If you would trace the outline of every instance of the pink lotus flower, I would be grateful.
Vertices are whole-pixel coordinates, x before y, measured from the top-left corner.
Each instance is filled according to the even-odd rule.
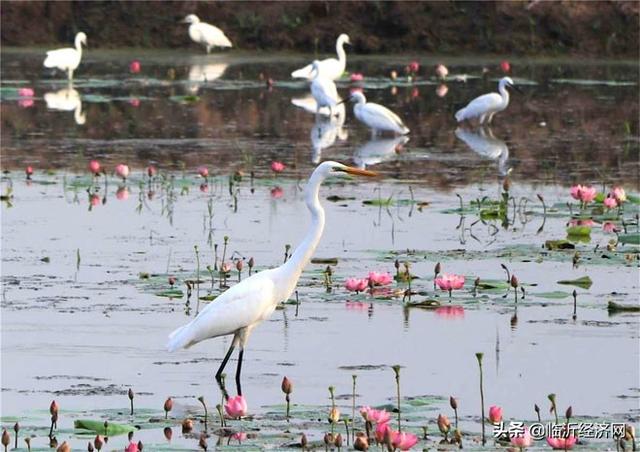
[[[445,65],[441,65],[443,64],[438,64],[435,69],[436,76],[441,79],[443,79],[447,77],[449,72]]]
[[[129,197],[129,192],[128,188],[123,186],[124,187],[119,187],[116,193],[116,198],[119,200],[124,201],[128,199]]]
[[[457,275],[451,274],[443,273],[435,279],[435,282],[440,289],[449,291],[461,289],[464,285],[465,277],[461,275]]]
[[[418,442],[418,438],[415,434],[404,432],[393,432],[392,437],[392,445],[396,448],[405,451],[409,450]]]
[[[127,447],[125,448],[125,452],[139,452],[138,446],[136,442],[131,441]]]
[[[33,167],[29,165],[25,169],[25,174],[27,179],[30,179],[34,171]]]
[[[626,194],[625,190],[621,187],[614,187],[612,191],[613,196],[614,196],[618,203],[619,204],[621,204],[627,200]]]
[[[239,395],[235,397],[230,397],[227,401],[224,406],[226,412],[230,417],[235,418],[239,418],[246,415],[247,411],[247,403],[243,395]]]
[[[416,87],[414,87],[411,92],[411,98],[414,99],[419,97],[420,96],[420,92],[418,88]]]
[[[138,60],[134,60],[130,63],[129,68],[132,73],[139,73],[141,69],[141,65],[139,61]]]
[[[202,183],[201,185],[200,183],[199,190],[203,193],[207,193],[209,191],[209,187],[207,183]]]
[[[129,100],[129,104],[133,107],[136,108],[140,106],[140,100],[137,98],[132,98]]]
[[[147,171],[148,177],[152,178],[153,177],[157,174],[157,170],[155,166],[151,165],[150,164],[147,168]]]
[[[21,97],[33,97],[35,94],[34,90],[31,88],[22,88],[18,89],[18,95]]]
[[[522,449],[531,446],[533,442],[533,440],[528,427],[525,426],[523,432],[513,432],[510,438],[510,441],[512,445]]]
[[[271,164],[271,170],[276,173],[280,173],[280,172],[284,171],[285,167],[284,163],[277,161],[273,161]]]
[[[90,195],[89,201],[91,206],[94,207],[99,206],[101,203],[101,199],[98,194],[93,193],[95,194]]]
[[[501,70],[505,73],[509,73],[511,68],[510,65],[510,64],[507,60],[503,60],[500,64],[500,66]]]
[[[376,424],[383,424],[387,423],[390,419],[390,414],[385,410],[377,410],[368,406],[365,406],[360,409],[360,413],[364,419]]]
[[[604,199],[603,203],[604,205],[607,209],[612,209],[618,206],[618,203],[615,197],[610,194]]]
[[[273,187],[270,192],[271,197],[275,199],[278,199],[283,197],[284,193],[283,189],[281,187],[275,186],[277,187]]]
[[[591,187],[585,186],[578,184],[579,185],[572,186],[570,190],[570,194],[574,199],[579,200],[584,203],[588,203],[594,200],[597,193],[595,188]]]
[[[130,172],[130,171],[128,166],[124,164],[118,164],[115,168],[115,172],[117,176],[121,177],[125,181],[128,176]]]
[[[415,60],[411,62],[410,62],[408,66],[407,67],[409,72],[413,74],[416,74],[419,70],[420,66],[418,62]]]
[[[364,75],[361,73],[352,73],[350,76],[350,81],[353,82],[360,82],[364,80]]]
[[[435,309],[435,314],[442,317],[449,318],[459,318],[464,317],[464,308],[461,306],[442,306]]]
[[[570,436],[566,438],[562,438],[548,437],[546,438],[547,442],[553,449],[558,450],[565,450],[572,449],[574,445],[575,445],[577,441],[577,437],[573,436]]]
[[[207,178],[209,174],[208,168],[205,166],[201,166],[197,168],[197,172],[200,177]]]
[[[375,286],[381,286],[390,284],[393,280],[392,276],[386,272],[378,272],[372,271],[374,272],[369,272],[368,276],[368,280]]]
[[[436,91],[436,95],[441,98],[445,97],[448,92],[448,88],[447,85],[443,84],[441,84],[437,87]]]
[[[368,279],[348,278],[345,283],[345,287],[348,291],[361,292],[367,289],[368,285]]]
[[[615,223],[611,222],[605,222],[602,228],[604,232],[611,233],[615,233],[617,230]]]
[[[389,426],[388,423],[379,423],[376,427],[375,434],[375,438],[377,443],[383,443],[385,439],[385,435],[388,435],[392,437],[393,431]]]
[[[502,420],[503,413],[502,412],[502,408],[498,406],[491,406],[489,409],[489,419],[492,424],[497,424],[501,422]]]
[[[89,163],[88,167],[90,172],[97,176],[99,174],[101,170],[101,166],[99,162],[95,160],[91,160]]]

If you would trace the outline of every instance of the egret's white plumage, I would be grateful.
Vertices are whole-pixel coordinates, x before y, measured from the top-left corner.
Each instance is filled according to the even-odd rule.
[[[504,77],[499,82],[498,89],[499,93],[491,93],[480,96],[473,100],[465,107],[456,112],[455,117],[459,123],[465,120],[478,119],[480,124],[487,124],[491,123],[493,116],[497,113],[507,108],[509,101],[509,94],[506,88],[514,85],[513,80],[509,77]]]
[[[338,58],[330,58],[319,61],[319,70],[322,76],[327,78],[333,81],[339,79],[345,71],[346,65],[346,53],[344,49],[344,44],[350,44],[350,40],[348,34],[341,34],[338,38],[336,44],[336,50]],[[313,79],[313,70],[312,63],[291,73],[291,77],[298,78]]]
[[[312,63],[313,72],[314,76],[311,83],[311,92],[317,104],[317,112],[319,112],[322,107],[328,107],[332,116],[333,114],[333,110],[340,100],[338,94],[336,85],[332,80],[323,76],[319,71],[319,63],[317,60]]]
[[[509,149],[505,142],[495,137],[490,128],[481,128],[477,131],[471,131],[460,127],[455,130],[456,137],[464,142],[472,151],[485,158],[497,161],[498,165],[498,170],[501,175],[507,175],[510,171],[507,164],[509,157]]]
[[[354,163],[360,168],[364,169],[369,165],[374,165],[391,159],[397,155],[402,146],[409,141],[409,137],[405,136],[397,136],[393,138],[374,138],[363,145],[356,150],[353,157]]]
[[[330,175],[350,174],[372,176],[376,174],[350,167],[334,162],[328,161],[321,164],[314,170],[305,189],[305,201],[311,215],[311,226],[305,238],[287,262],[276,268],[259,272],[240,282],[223,293],[208,305],[190,322],[171,333],[166,347],[170,351],[185,348],[207,339],[234,334],[233,342],[216,375],[216,379],[220,382],[223,370],[235,346],[241,347],[236,375],[236,384],[240,395],[240,371],[244,347],[253,328],[272,314],[277,305],[290,297],[304,268],[309,262],[322,236],[325,223],[325,214],[319,199],[319,188],[323,181]]]
[[[188,30],[190,38],[195,42],[204,46],[209,54],[212,47],[224,47],[228,48],[232,47],[232,44],[221,29],[210,24],[201,21],[195,14],[189,14],[182,22],[191,24]]]
[[[82,44],[87,45],[87,38],[85,33],[81,32],[76,34],[74,43],[76,48],[65,48],[48,51],[45,59],[43,65],[48,68],[56,68],[63,71],[67,71],[69,80],[73,80],[73,72],[80,64],[82,56]]]
[[[363,92],[357,91],[351,95],[351,100],[355,102],[354,111],[356,118],[365,124],[375,132],[378,131],[391,131],[395,133],[403,135],[409,133],[410,131],[398,116],[387,108],[379,104],[367,102]]]
[[[80,95],[77,90],[70,88],[65,88],[54,92],[45,93],[44,98],[48,108],[52,110],[67,111],[74,111],[74,119],[77,124],[82,125],[86,123],[86,116],[82,109],[82,103]]]

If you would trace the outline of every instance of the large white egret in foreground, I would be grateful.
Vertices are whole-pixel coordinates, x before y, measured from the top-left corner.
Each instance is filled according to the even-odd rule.
[[[340,78],[345,71],[346,65],[346,54],[344,48],[344,44],[351,44],[348,34],[341,34],[338,38],[336,44],[336,51],[339,59],[330,58],[319,61],[319,70],[321,75],[331,80],[336,80]],[[312,69],[313,71],[312,63],[291,73],[291,77],[296,78],[304,78],[309,79],[313,78]]]
[[[491,93],[480,96],[473,100],[465,107],[456,112],[455,117],[458,122],[474,119],[478,119],[480,124],[487,124],[491,123],[493,116],[497,113],[507,108],[510,97],[506,87],[512,87],[516,88],[513,81],[510,77],[504,77],[499,82],[498,89],[499,93]]]
[[[319,61],[315,60],[312,64],[314,77],[311,83],[311,92],[317,104],[317,114],[319,114],[321,107],[328,107],[331,116],[334,114],[333,110],[340,100],[338,94],[336,85],[332,80],[323,76],[319,70]]]
[[[82,125],[86,123],[86,116],[82,109],[82,102],[81,97],[77,90],[70,88],[66,88],[53,92],[49,92],[45,93],[44,98],[48,108],[52,110],[67,111],[74,111],[74,120],[78,125]]]
[[[48,51],[43,64],[48,68],[56,68],[63,71],[67,71],[69,80],[73,80],[73,72],[80,64],[82,56],[82,44],[87,45],[87,37],[85,33],[80,32],[75,35],[75,48],[65,48]]]
[[[183,23],[187,23],[191,24],[188,30],[190,38],[195,42],[204,46],[209,54],[212,47],[232,47],[232,44],[222,30],[210,24],[203,22],[194,14],[190,14],[183,19]]]
[[[354,113],[356,118],[371,128],[374,135],[378,131],[390,131],[402,135],[408,134],[410,131],[398,116],[387,108],[379,104],[367,102],[366,98],[362,92],[356,91],[351,95],[350,100],[355,103],[354,108]]]
[[[375,177],[376,173],[346,166],[336,162],[328,161],[320,164],[313,172],[305,189],[305,201],[311,215],[311,225],[302,243],[298,246],[289,260],[278,267],[257,273],[230,288],[215,299],[189,323],[170,334],[167,349],[171,351],[188,347],[207,339],[233,334],[233,341],[216,374],[216,379],[224,391],[221,381],[222,373],[236,346],[240,348],[235,378],[238,395],[241,395],[240,375],[245,346],[253,329],[272,314],[278,304],[287,300],[293,292],[304,268],[310,261],[322,236],[325,223],[325,213],[319,199],[319,187],[328,176],[349,174]]]

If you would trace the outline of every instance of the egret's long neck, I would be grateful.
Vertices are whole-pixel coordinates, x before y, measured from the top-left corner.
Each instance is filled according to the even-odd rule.
[[[499,91],[503,101],[504,105],[508,105],[510,97],[509,98],[509,93],[504,84],[500,84],[499,87]]]
[[[336,44],[336,51],[338,56],[338,60],[342,66],[346,66],[346,53],[344,49],[344,41],[340,40],[338,40]]]
[[[297,280],[305,266],[309,263],[322,236],[325,223],[325,212],[319,201],[319,189],[324,177],[317,174],[313,174],[308,183],[305,189],[305,201],[311,215],[311,224],[308,232],[303,241],[298,246],[291,257],[282,267],[288,275]]]
[[[75,46],[76,50],[80,55],[81,57],[82,53],[82,46],[81,41],[79,38],[75,40]]]

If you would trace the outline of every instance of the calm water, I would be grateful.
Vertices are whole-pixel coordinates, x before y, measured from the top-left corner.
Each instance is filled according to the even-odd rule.
[[[310,265],[299,286],[301,307],[287,306],[253,332],[243,367],[243,388],[253,415],[267,417],[268,406],[283,403],[279,385],[284,374],[295,382],[294,403],[327,406],[329,384],[336,387],[344,413],[350,413],[351,374],[358,374],[358,405],[393,402],[395,383],[390,365],[402,364],[402,393],[407,396],[440,396],[426,420],[409,424],[416,433],[427,422],[433,432],[438,411],[450,412],[446,398],[457,395],[464,427],[471,437],[479,432],[476,352],[485,352],[485,403],[504,406],[506,419],[535,419],[534,402],[548,410],[547,393],[556,392],[561,413],[570,403],[576,415],[616,422],[638,422],[638,314],[608,315],[606,302],[638,303],[637,247],[623,248],[614,264],[596,256],[614,236],[595,226],[587,243],[577,244],[582,261],[574,267],[571,253],[558,258],[539,254],[546,239],[564,239],[570,214],[542,216],[538,193],[551,205],[569,202],[568,184],[624,185],[630,193],[638,192],[638,73],[632,63],[513,60],[514,78],[524,89],[484,132],[457,129],[452,114],[473,96],[496,89],[496,61],[421,58],[423,67],[444,61],[452,74],[469,74],[467,82],[448,81],[445,88],[430,78],[392,86],[387,73],[402,69],[410,57],[355,58],[348,67],[364,73],[366,97],[398,112],[412,131],[408,139],[373,138],[350,112],[333,121],[318,119],[301,107],[308,90],[304,82],[289,81],[288,74],[310,57],[271,55],[189,55],[182,52],[129,53],[89,51],[72,89],[41,68],[41,51],[2,51],[2,190],[12,187],[13,201],[2,206],[2,426],[15,422],[47,428],[46,408],[54,397],[68,413],[60,421],[69,430],[75,417],[112,418],[109,409],[127,410],[126,389],[134,387],[137,406],[161,415],[164,398],[175,397],[175,417],[199,410],[195,397],[203,394],[213,408],[219,395],[212,377],[230,341],[219,338],[171,355],[163,350],[167,334],[194,315],[194,297],[185,313],[185,300],[157,297],[168,274],[195,278],[194,244],[200,248],[202,275],[213,260],[213,245],[230,236],[228,254],[255,258],[259,268],[281,263],[285,244],[297,244],[304,234],[302,187],[314,164],[326,158],[379,170],[384,177],[373,182],[332,183],[323,189],[323,197],[339,196],[339,202],[324,201],[328,223],[316,257],[336,258],[333,293],[323,291],[321,265]],[[403,309],[401,297],[350,296],[342,287],[344,279],[380,269],[393,273],[395,257],[410,261],[418,300],[435,298],[432,280],[434,263],[441,260],[445,271],[466,274],[469,288],[475,278],[504,279],[503,263],[527,285],[528,294],[515,312],[511,294],[493,293],[475,299],[469,292],[454,294],[453,304],[463,310]],[[507,173],[517,205],[506,224],[471,213],[451,213],[461,199],[498,198]],[[125,186],[114,178],[95,188],[85,173],[90,158],[97,158],[109,169],[122,161],[131,165],[134,175]],[[579,289],[576,320],[571,296],[552,298],[535,295],[575,289],[556,282],[589,275],[594,285]],[[176,185],[146,182],[141,173],[150,162],[177,179]],[[162,431],[149,429],[135,435],[160,449]],[[205,188],[193,174],[198,165],[207,165],[214,177]],[[33,104],[19,100],[16,88],[29,86],[36,90]],[[175,434],[172,448],[195,448],[195,440]],[[284,161],[288,169],[276,178],[268,168],[272,160]],[[245,175],[229,192],[228,177],[238,170]],[[135,58],[143,65],[140,74],[129,74],[128,63]],[[34,181],[24,181],[24,166],[35,166]],[[90,208],[89,187],[102,201]],[[346,80],[338,85],[344,96],[353,86]],[[625,217],[631,219],[638,206],[626,206]],[[156,275],[149,283],[139,278],[141,272]],[[121,437],[109,444],[121,450],[125,440]],[[324,431],[310,429],[310,438],[319,439]],[[484,65],[492,71],[485,79],[478,77]],[[389,198],[391,205],[377,206],[376,200]],[[84,445],[85,438],[75,435],[73,444]],[[270,89],[261,78],[275,80]]]

